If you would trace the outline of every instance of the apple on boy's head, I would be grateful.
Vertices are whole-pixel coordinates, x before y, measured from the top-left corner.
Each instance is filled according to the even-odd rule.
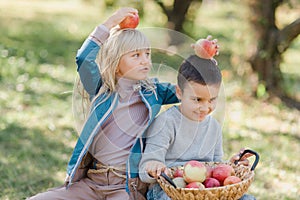
[[[136,12],[134,15],[135,16],[129,16],[125,18],[121,23],[120,21],[119,27],[120,25],[120,29],[130,28],[134,28],[133,29],[137,27],[139,23],[139,16]]]
[[[196,55],[201,58],[206,59],[212,59],[218,52],[218,48],[215,42],[208,39],[199,39],[196,43],[191,45],[191,46],[194,50]]]

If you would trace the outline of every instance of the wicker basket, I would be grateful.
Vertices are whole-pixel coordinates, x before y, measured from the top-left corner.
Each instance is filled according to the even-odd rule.
[[[256,159],[252,167],[249,167],[242,165],[230,163],[225,163],[230,165],[234,168],[236,176],[238,176],[242,181],[238,183],[219,187],[200,189],[180,188],[176,188],[170,184],[170,180],[167,179],[161,176],[157,180],[161,187],[172,200],[235,200],[241,198],[246,192],[254,179],[254,169],[258,162],[259,157],[256,153]],[[216,166],[220,162],[206,162],[205,165]],[[247,150],[247,152],[251,151],[252,154],[254,152],[251,150]],[[172,170],[176,170],[176,167],[171,169]],[[183,166],[178,166],[181,167]]]

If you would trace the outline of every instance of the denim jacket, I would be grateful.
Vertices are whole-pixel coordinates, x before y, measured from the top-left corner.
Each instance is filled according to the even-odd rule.
[[[79,180],[83,177],[85,173],[83,169],[86,165],[87,161],[88,150],[95,136],[98,132],[101,126],[110,116],[116,107],[118,100],[118,93],[113,93],[107,98],[107,94],[103,94],[95,99],[92,105],[90,113],[84,125],[67,167],[67,173],[68,177],[67,181],[69,186],[74,182]],[[87,39],[77,53],[76,61],[81,81],[85,89],[89,94],[91,99],[93,99],[101,86],[101,79],[98,67],[95,61],[97,55],[100,47],[94,40]],[[178,100],[175,94],[175,86],[168,83],[159,83],[156,78],[154,80],[155,90],[148,90],[142,86],[139,92],[142,99],[149,111],[149,116],[148,127],[160,110],[161,106],[164,104],[178,103]],[[136,139],[135,143],[132,147],[126,164],[127,178],[134,178],[138,177],[138,167],[142,152],[144,148],[144,132]],[[128,183],[126,188],[128,192]]]

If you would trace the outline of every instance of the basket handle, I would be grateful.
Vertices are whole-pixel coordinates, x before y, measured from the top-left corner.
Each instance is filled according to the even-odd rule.
[[[241,154],[240,152],[239,156],[240,157],[239,160],[234,161],[234,164],[238,164],[238,163],[243,156],[247,153],[249,153],[255,155],[255,160],[252,166],[251,167],[251,171],[253,171],[256,167],[259,161],[259,157],[260,158],[258,153],[252,150],[248,149],[244,150]]]
[[[177,188],[177,187],[170,177],[163,172],[162,172],[160,176],[161,176],[175,188]]]

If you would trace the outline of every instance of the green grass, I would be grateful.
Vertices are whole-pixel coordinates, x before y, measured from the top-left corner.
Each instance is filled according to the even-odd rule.
[[[78,116],[73,116],[72,109],[72,99],[74,82],[76,75],[75,55],[77,50],[91,30],[112,12],[95,5],[84,4],[79,1],[8,1],[0,0],[0,107],[0,199],[6,200],[23,199],[28,196],[44,191],[49,188],[61,185],[64,180],[66,167],[77,137]],[[200,10],[191,34],[194,38],[205,37],[210,34],[219,39],[221,47],[221,53],[218,59],[223,72],[226,101],[225,113],[223,125],[225,160],[244,146],[259,152],[261,159],[256,169],[255,179],[248,191],[259,199],[267,200],[272,199],[284,200],[297,199],[300,195],[299,187],[300,183],[299,157],[300,147],[300,130],[299,111],[287,108],[278,100],[254,99],[250,96],[252,83],[249,77],[249,65],[244,61],[251,43],[251,34],[246,34],[249,28],[244,21],[247,17],[240,1],[225,1],[221,3],[208,5]],[[284,55],[284,62],[281,66],[287,81],[286,86],[293,94],[299,97],[299,68],[300,60],[297,56],[300,47],[298,39]],[[181,56],[164,55],[160,58],[158,51],[154,51],[153,59],[155,69],[152,74],[164,80],[175,82],[176,71],[171,68],[163,68],[164,65],[176,68],[182,60]],[[150,11],[145,10],[145,17],[140,24],[144,26],[161,26],[164,18],[161,14],[153,15],[152,10],[158,8],[149,0],[146,4]]]

